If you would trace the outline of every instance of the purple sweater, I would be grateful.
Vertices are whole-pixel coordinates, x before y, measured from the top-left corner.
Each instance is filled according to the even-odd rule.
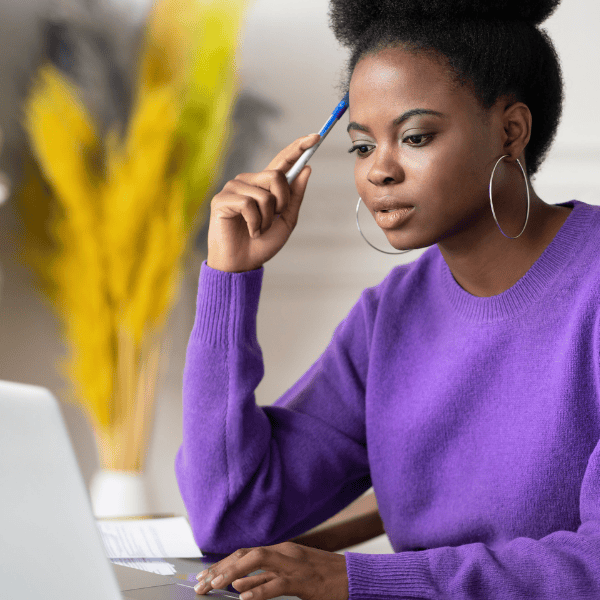
[[[183,443],[176,459],[177,477],[197,543],[206,552],[229,553],[240,547],[272,544],[289,539],[326,520],[373,485],[383,522],[395,553],[378,556],[346,552],[350,599],[393,598],[463,600],[569,599],[600,598],[600,378],[600,208],[572,200],[573,209],[553,241],[527,273],[514,286],[497,296],[482,298],[467,293],[455,282],[437,246],[430,247],[415,263],[395,267],[379,285],[365,290],[335,332],[329,346],[304,376],[271,406],[257,407],[254,392],[265,372],[255,326],[264,268],[235,275],[201,267],[195,323],[188,344],[183,386],[184,420]]]

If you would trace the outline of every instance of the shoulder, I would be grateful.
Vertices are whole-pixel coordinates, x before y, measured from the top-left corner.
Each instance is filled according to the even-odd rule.
[[[573,208],[568,219],[570,223],[564,222],[568,229],[569,224],[573,230],[574,235],[582,234],[582,237],[589,237],[600,231],[600,197],[598,200],[599,204],[592,204],[578,200],[572,200],[557,204],[557,206],[572,206]]]
[[[572,205],[573,209],[554,238],[521,281],[516,284],[521,292],[525,292],[536,300],[531,309],[535,311],[547,321],[568,319],[573,322],[596,320],[600,317],[600,206],[589,204],[575,199],[559,205]]]
[[[563,205],[573,205],[573,210],[554,241],[560,246],[559,251],[568,252],[570,258],[569,271],[575,271],[580,276],[595,279],[600,277],[600,206],[586,203],[581,201],[574,200]]]

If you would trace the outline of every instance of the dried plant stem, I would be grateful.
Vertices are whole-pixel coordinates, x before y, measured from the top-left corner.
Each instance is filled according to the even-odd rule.
[[[124,330],[119,330],[117,338],[116,384],[113,402],[115,413],[114,425],[108,429],[100,429],[96,432],[102,468],[132,472],[143,472],[147,445],[153,420],[157,384],[159,378],[162,343],[158,336],[151,337],[141,348],[136,347],[131,337]]]

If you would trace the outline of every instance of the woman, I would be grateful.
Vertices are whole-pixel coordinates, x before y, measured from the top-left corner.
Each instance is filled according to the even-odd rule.
[[[559,2],[332,1],[333,31],[352,51],[349,67],[349,134],[356,157],[355,180],[361,198],[396,250],[431,247],[414,263],[394,268],[381,284],[364,291],[315,365],[274,405],[258,409],[252,396],[264,372],[255,326],[264,263],[282,248],[294,227],[310,172],[307,167],[289,188],[283,174],[317,138],[310,135],[291,144],[261,174],[241,174],[212,201],[208,260],[201,268],[196,321],[190,337],[184,377],[184,442],[176,460],[178,479],[199,547],[208,552],[234,553],[199,575],[198,594],[230,584],[254,600],[286,594],[309,598],[537,599],[600,598],[600,323],[600,209],[574,200],[550,206],[536,195],[530,184],[556,131],[562,100],[561,70],[550,40],[537,27]],[[334,514],[373,485],[394,555],[333,554],[285,542]]]

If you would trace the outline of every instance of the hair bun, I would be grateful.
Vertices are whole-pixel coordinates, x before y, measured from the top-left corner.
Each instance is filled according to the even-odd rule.
[[[521,20],[537,26],[549,17],[559,4],[561,0],[372,0],[368,2],[364,0],[330,0],[330,21],[333,32],[340,43],[351,46],[356,42],[359,36],[363,33],[375,22],[381,19],[453,19],[476,18],[495,20]]]

